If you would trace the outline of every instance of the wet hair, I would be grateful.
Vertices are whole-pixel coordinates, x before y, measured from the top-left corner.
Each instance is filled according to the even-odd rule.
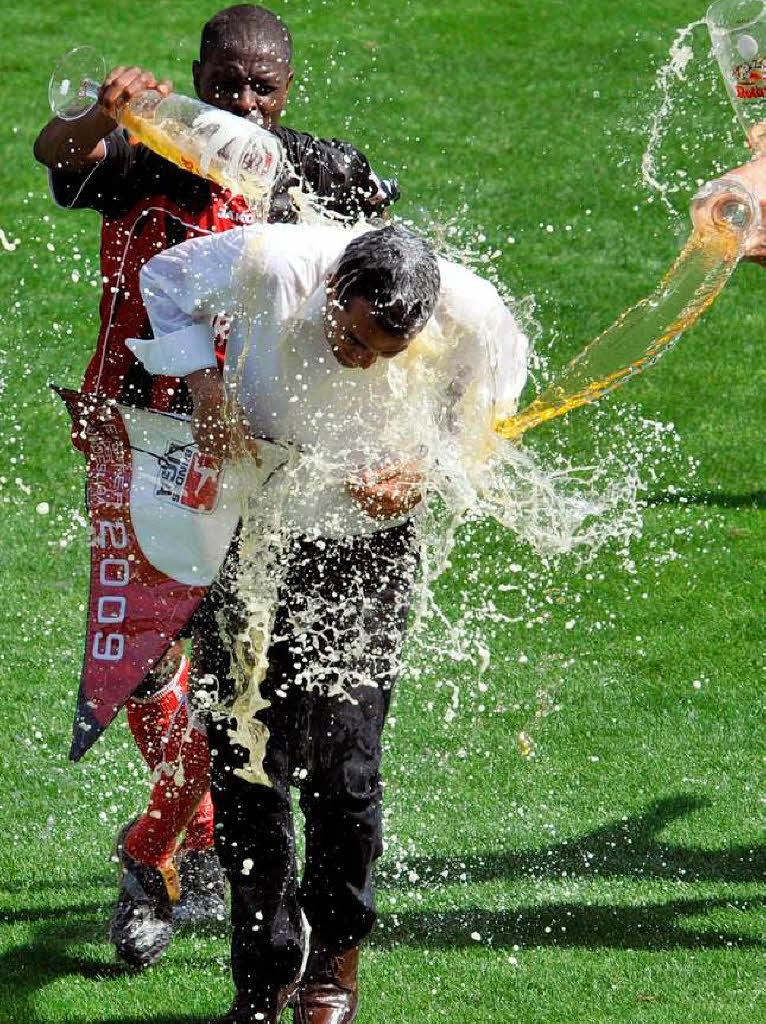
[[[440,275],[435,253],[426,240],[399,225],[390,225],[358,236],[344,249],[334,275],[336,301],[345,309],[354,298],[363,299],[371,305],[373,318],[381,328],[395,337],[408,338],[420,331],[433,313],[439,295]]]
[[[289,67],[292,57],[292,38],[286,23],[277,15],[260,5],[248,4],[238,4],[222,10],[215,15],[203,26],[200,45],[200,62],[204,63],[213,50],[232,47],[242,43],[255,43],[264,49],[269,49]]]

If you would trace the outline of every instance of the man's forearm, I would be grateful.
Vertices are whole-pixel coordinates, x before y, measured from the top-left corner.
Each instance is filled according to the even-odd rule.
[[[225,422],[225,389],[221,372],[216,368],[205,368],[184,376],[192,401],[192,409],[191,428],[194,439],[201,451],[219,458],[228,454],[229,444],[229,431]]]
[[[137,66],[118,66],[107,75],[99,90],[97,104],[81,116],[71,121],[54,118],[43,129],[34,144],[34,154],[37,160],[52,169],[79,171],[103,159],[106,154],[104,140],[117,126],[116,118],[133,97],[146,89],[156,89],[166,96],[170,93],[171,85],[169,81],[158,82],[153,73]]]
[[[74,121],[53,118],[42,130],[34,143],[34,156],[39,162],[53,170],[80,171],[104,158],[106,152],[104,138],[116,128],[116,122],[102,111],[100,107],[95,107]]]

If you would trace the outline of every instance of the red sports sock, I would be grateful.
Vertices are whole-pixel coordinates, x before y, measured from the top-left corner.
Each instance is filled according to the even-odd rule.
[[[202,798],[197,809],[187,827],[185,839],[183,844],[185,849],[198,851],[211,849],[214,844],[214,835],[213,828],[214,822],[212,798],[208,788]]]
[[[179,666],[173,678],[148,698],[143,699],[131,698],[126,705],[127,717],[132,734],[147,765],[154,770],[163,758],[163,744],[170,730],[176,713],[188,685],[189,661],[181,655]]]
[[[147,812],[139,818],[124,838],[124,850],[141,863],[160,867],[166,864],[176,851],[179,836],[188,826],[202,799],[209,790],[209,749],[206,735],[189,720],[187,703],[184,697],[175,711],[169,732],[164,741],[156,769],[159,774],[152,791]]]

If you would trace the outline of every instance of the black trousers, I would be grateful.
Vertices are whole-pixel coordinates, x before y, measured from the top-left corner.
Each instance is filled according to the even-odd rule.
[[[399,665],[410,596],[418,560],[413,528],[408,524],[364,537],[310,542],[299,538],[289,544],[280,562],[280,598],[269,651],[269,669],[260,693],[271,705],[256,715],[270,730],[263,766],[272,785],[254,784],[235,773],[250,757],[228,734],[233,722],[214,716],[208,727],[217,850],[232,887],[232,969],[237,989],[266,1005],[299,971],[302,955],[301,910],[312,927],[312,941],[337,952],[355,945],[369,933],[375,921],[371,867],[382,851],[381,735]],[[230,684],[230,651],[243,626],[242,609],[230,583],[238,567],[236,543],[218,580],[202,605],[194,627],[205,637],[195,658],[196,675],[213,677],[220,696]],[[297,788],[305,821],[305,871],[298,882],[290,787]]]

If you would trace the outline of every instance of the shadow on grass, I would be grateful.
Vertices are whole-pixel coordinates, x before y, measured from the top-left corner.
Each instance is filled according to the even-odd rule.
[[[709,801],[684,794],[655,801],[645,814],[618,821],[572,840],[550,845],[535,851],[499,851],[448,858],[434,857],[408,859],[404,870],[395,871],[385,864],[378,873],[378,888],[410,888],[409,873],[416,872],[420,884],[445,885],[460,879],[470,883],[494,879],[579,877],[594,880],[601,878],[632,878],[637,880],[678,879],[685,881],[738,882],[761,881],[766,873],[766,846],[741,847],[719,850],[704,850],[670,844],[657,838],[659,832],[675,820],[709,805]]]
[[[383,916],[371,944],[382,949],[397,947],[456,948],[476,945],[471,933],[480,932],[482,943],[500,946],[657,950],[686,949],[763,948],[758,939],[721,930],[717,925],[704,929],[684,928],[683,919],[733,907],[729,898],[710,898],[635,905],[595,905],[583,903],[533,903],[512,909],[490,910],[478,906],[444,911],[411,911]],[[420,885],[443,887],[453,881],[480,882],[494,879],[617,878],[644,880],[679,878],[686,882],[748,882],[762,879],[765,864],[763,847],[708,851],[667,844],[656,837],[672,821],[707,806],[704,800],[682,794],[655,802],[647,813],[613,823],[573,840],[529,852],[507,851],[451,858],[434,857],[408,861],[404,872],[381,871],[380,883],[385,887],[410,886],[407,875],[416,870]],[[5,921],[40,922],[31,938],[0,956],[0,989],[21,1009],[12,1019],[36,1024],[51,1019],[35,1010],[36,993],[66,975],[94,981],[126,978],[135,972],[116,963],[77,955],[73,948],[87,942],[104,947],[107,913],[98,905],[84,904],[61,908],[18,908],[4,912]],[[170,1016],[162,1005],[154,1015],[108,1017],[107,1024],[197,1024],[206,1019],[195,1016]],[[198,957],[173,963],[204,970],[209,961]],[[754,900],[740,901],[734,909],[747,910],[763,905]],[[628,898],[638,900],[641,894],[633,890]]]
[[[106,885],[115,887],[117,877],[117,866],[110,871],[92,875],[64,882],[59,879],[37,879],[33,881],[16,881],[0,880],[0,895],[5,893],[12,894],[45,891],[55,891],[59,893],[72,889],[81,894],[84,888]]]
[[[70,905],[63,907],[36,907],[32,908],[22,907],[0,910],[0,923],[40,922],[47,921],[59,921],[66,916],[78,915],[101,914],[105,916],[108,912],[102,903],[94,904]]]
[[[766,508],[766,491],[760,490],[745,494],[729,494],[719,491],[662,493],[650,496],[645,499],[650,507],[669,504],[676,505],[680,504],[714,506],[724,508]]]
[[[433,948],[454,948],[475,946],[480,940],[484,945],[597,949],[601,948],[658,951],[678,949],[761,948],[765,945],[757,939],[723,932],[718,929],[698,930],[684,928],[681,923],[682,918],[732,906],[727,899],[690,900],[645,906],[604,905],[598,906],[575,903],[555,903],[525,906],[503,911],[491,911],[478,907],[442,912],[409,912],[383,917],[370,943],[379,948],[410,946]],[[765,901],[741,901],[737,910],[746,910],[764,906]],[[478,932],[482,939],[471,938]]]
[[[80,918],[72,918],[66,923],[46,926],[36,933],[30,943],[15,947],[0,957],[0,991],[3,995],[0,1008],[5,1009],[2,1004],[10,995],[16,1011],[13,1019],[16,1024],[39,1024],[53,1020],[49,1011],[44,1013],[35,1006],[35,994],[63,977],[75,977],[94,982],[126,979],[139,973],[119,963],[85,959],[70,952],[71,945],[85,942],[104,943],[106,939],[105,920],[87,921]],[[115,1015],[98,1019],[105,1024],[202,1024],[211,1018],[181,1013],[169,1014],[166,1005],[157,1005],[155,1014],[150,1007],[140,1017]],[[57,912],[62,917],[86,908],[71,908]],[[93,1018],[83,1016],[80,1024],[89,1024]],[[72,1022],[78,1019],[71,1015],[66,1018]]]

